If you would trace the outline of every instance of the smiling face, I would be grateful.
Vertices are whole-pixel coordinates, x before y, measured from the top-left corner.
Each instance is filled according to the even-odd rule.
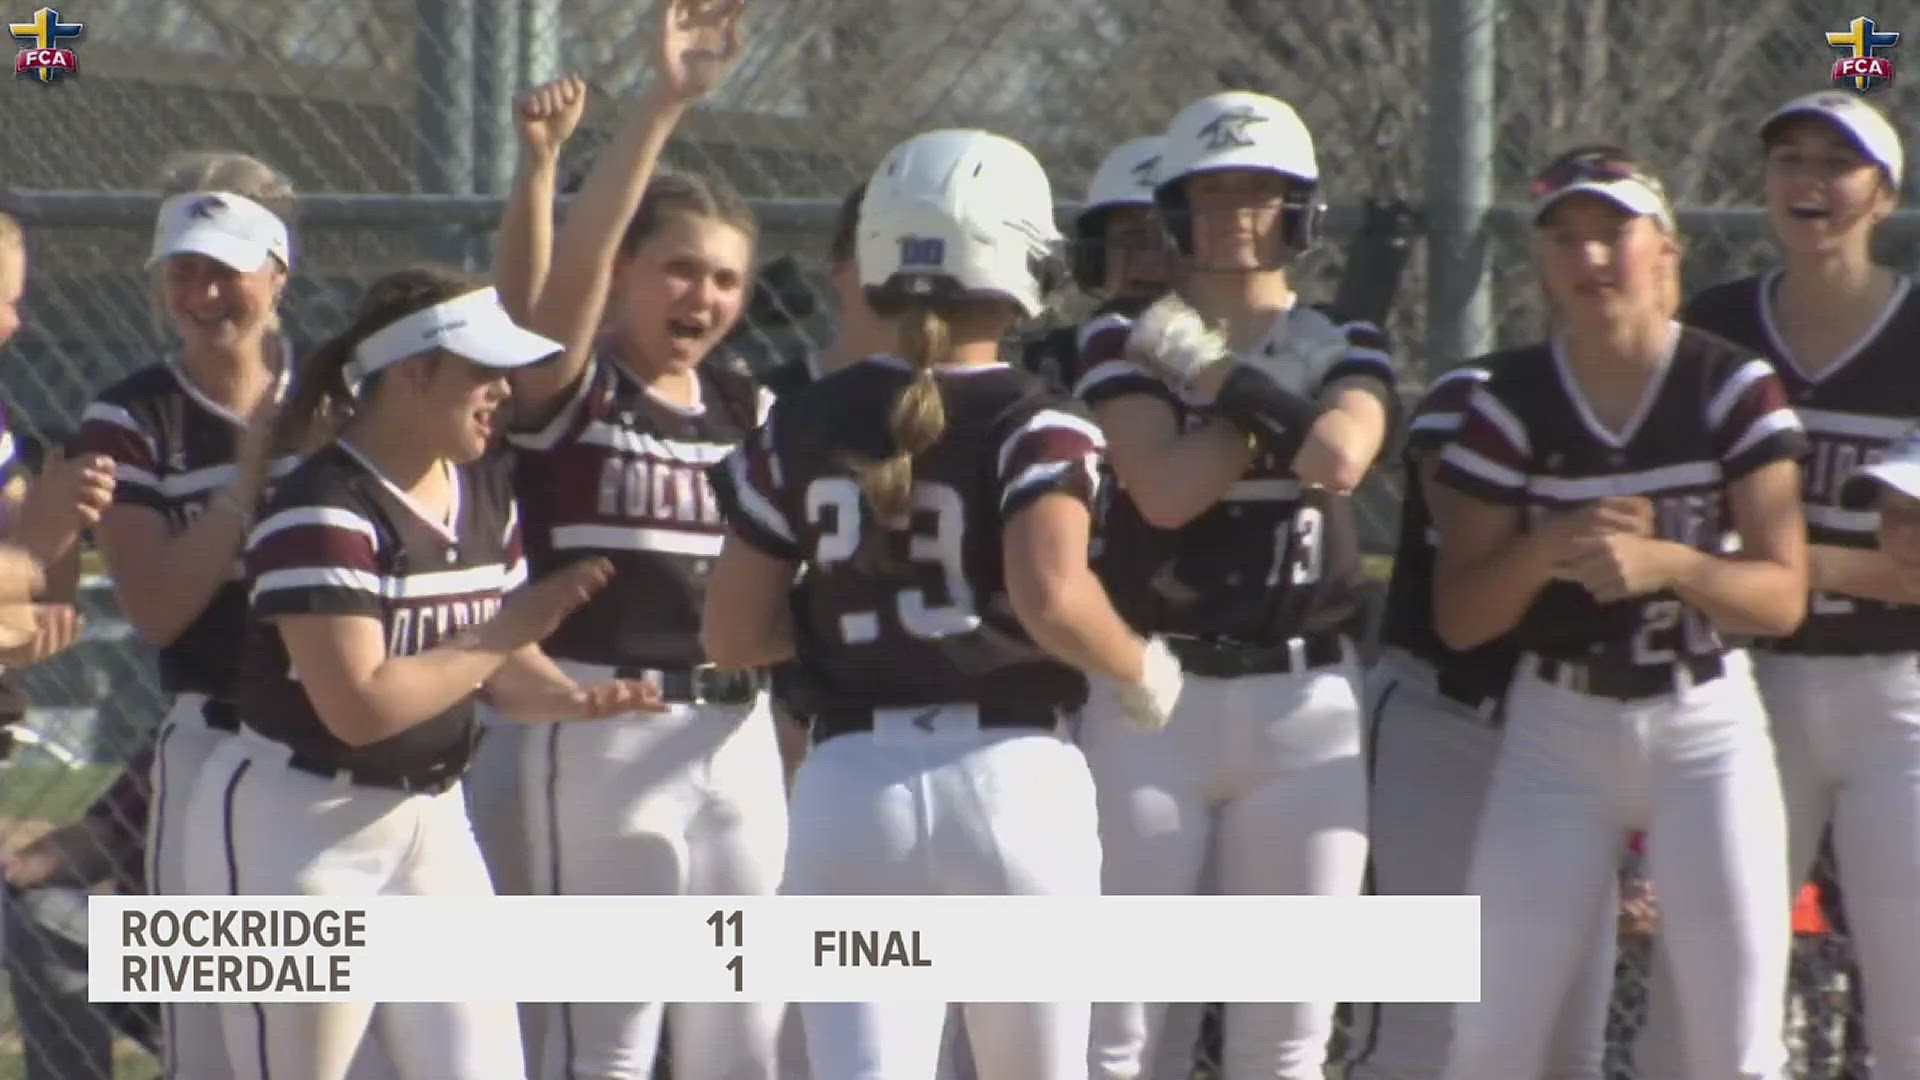
[[[162,304],[176,332],[189,349],[198,352],[232,352],[260,338],[271,328],[279,294],[286,275],[278,260],[269,258],[257,270],[239,271],[207,255],[185,252],[167,257],[161,264],[160,281]]]
[[[693,212],[676,212],[665,216],[654,230],[617,264],[607,314],[628,355],[657,372],[691,369],[707,356],[731,331],[746,303],[752,256],[752,240],[739,228],[715,217]]]
[[[1852,249],[1864,252],[1870,244],[1872,229],[1894,209],[1895,194],[1882,167],[1864,154],[1844,130],[1831,121],[1815,116],[1801,116],[1781,122],[1768,139],[1765,168],[1765,201],[1776,240],[1789,256],[1822,256]]]

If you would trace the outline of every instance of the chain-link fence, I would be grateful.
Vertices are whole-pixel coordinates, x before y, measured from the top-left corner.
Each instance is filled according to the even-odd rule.
[[[819,268],[835,202],[892,141],[926,126],[981,125],[1025,140],[1048,165],[1063,200],[1075,198],[1102,152],[1124,138],[1157,130],[1184,101],[1227,85],[1257,88],[1293,101],[1317,134],[1335,234],[1305,270],[1304,291],[1328,296],[1342,274],[1361,199],[1404,199],[1415,207],[1416,250],[1389,323],[1408,376],[1535,332],[1539,314],[1516,209],[1532,167],[1566,145],[1597,139],[1627,143],[1656,165],[1682,209],[1690,287],[1743,273],[1768,258],[1753,127],[1772,104],[1824,84],[1832,56],[1822,35],[1863,13],[1810,0],[1759,0],[1734,7],[1697,0],[1078,0],[755,0],[745,58],[725,88],[687,120],[668,152],[670,164],[724,175],[762,211],[764,259],[789,254],[806,273],[801,291],[755,308],[740,345],[759,358],[817,346],[831,329]],[[23,328],[0,375],[13,423],[29,436],[58,437],[99,387],[166,349],[141,273],[155,201],[147,192],[161,158],[180,149],[244,149],[288,172],[301,192],[297,268],[284,321],[297,342],[337,328],[356,288],[398,262],[427,257],[481,266],[518,153],[508,111],[512,93],[565,70],[583,73],[594,90],[587,118],[562,162],[569,176],[584,170],[648,69],[650,4],[613,0],[75,0],[58,15],[80,24],[77,78],[16,82],[0,125],[11,154],[4,186],[29,232],[32,262]],[[49,828],[69,824],[140,748],[163,710],[148,655],[116,617],[109,585],[95,579],[80,597],[90,625],[78,648],[18,675],[31,706],[0,786],[0,846],[16,849]],[[16,996],[45,1059],[70,1062],[61,1078],[98,1075],[99,1046],[134,1046],[138,1017],[115,1037],[71,983],[60,891],[39,889],[13,903],[7,951]],[[1828,934],[1804,943],[1797,1038],[1805,1076],[1837,1077],[1845,1055],[1820,1050],[1848,1016],[1843,942]],[[1383,476],[1366,497],[1368,548],[1390,555],[1396,495]],[[1920,261],[1920,228],[1910,210],[1885,230],[1887,258],[1908,268]],[[1630,1030],[1643,973],[1626,949],[1615,1034]],[[26,1074],[18,1028],[0,1034],[0,1078]],[[1920,101],[1906,82],[1875,94],[1898,119]],[[55,883],[84,888],[105,878],[67,873]],[[121,1075],[151,1070],[132,1054]]]

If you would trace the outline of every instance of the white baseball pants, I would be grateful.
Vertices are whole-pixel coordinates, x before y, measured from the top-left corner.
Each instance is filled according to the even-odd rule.
[[[1210,855],[1220,893],[1231,895],[1358,895],[1362,888],[1368,851],[1366,773],[1363,761],[1357,666],[1350,660],[1340,665],[1294,673],[1215,679],[1189,675],[1173,717],[1162,731],[1147,734],[1129,725],[1115,705],[1111,683],[1094,680],[1079,737],[1098,787],[1105,893],[1115,895],[1192,895]],[[1222,1080],[1321,1080],[1337,1002],[1314,1003],[1233,1003],[1225,1007]],[[1166,1003],[1098,1003],[1094,1009],[1090,1070],[1100,1080],[1138,1080],[1158,1057]]]
[[[328,896],[491,896],[491,883],[468,821],[459,786],[435,796],[352,786],[288,768],[285,748],[244,731],[217,746],[186,809],[192,828],[185,850],[186,883],[193,894]],[[505,1003],[406,1003],[218,1004],[230,1061],[240,1080],[344,1080],[367,1045],[379,1046],[401,1080],[526,1080],[515,1008]]]
[[[522,775],[530,806],[527,841],[536,892],[565,895],[773,895],[778,887],[787,839],[786,788],[770,705],[762,693],[752,705],[673,705],[664,713],[637,713],[605,720],[544,725],[526,744]],[[651,1080],[663,1024],[670,1024],[671,1067],[676,1080],[776,1080],[784,1005],[763,1003],[676,1003],[564,1003],[546,1007],[541,1075],[548,1080]],[[561,661],[560,666],[583,684],[612,677],[609,668]]]
[[[545,736],[544,726],[514,722],[480,703],[476,710],[482,731],[471,767],[463,782],[468,814],[497,895],[530,895],[533,880],[527,841],[529,810],[521,767],[531,741]],[[536,1073],[543,1058],[542,1029],[550,1010],[542,1003],[521,1003],[518,1011],[528,1073]]]
[[[1500,731],[1489,717],[1438,691],[1433,666],[1404,652],[1388,648],[1367,675],[1369,757],[1372,773],[1370,817],[1372,870],[1377,895],[1465,895],[1475,836],[1500,745]],[[1614,904],[1601,904],[1573,982],[1554,1016],[1543,1070],[1533,1075],[1516,1074],[1513,1080],[1598,1080],[1603,1074],[1607,1014],[1613,989],[1616,917]],[[1446,1064],[1455,1007],[1444,1003],[1381,1003],[1358,1006],[1348,1080],[1437,1080]],[[1488,938],[1502,931],[1490,921],[1484,929]],[[1611,878],[1602,892],[1614,896]]]
[[[1101,856],[1093,785],[1081,752],[1059,734],[1019,728],[982,728],[972,705],[949,705],[925,727],[925,709],[882,710],[872,731],[838,734],[815,746],[798,769],[793,796],[793,829],[782,891],[794,895],[1099,895]],[[941,1003],[800,1003],[813,1076],[819,1080],[918,1080],[936,1075],[948,1008]],[[1091,1008],[1089,1002],[963,1004],[974,1075],[983,1080],[1084,1080]]]
[[[144,857],[148,892],[157,895],[192,895],[187,885],[185,854],[188,839],[197,823],[188,811],[188,802],[211,755],[231,735],[208,726],[203,714],[208,698],[200,693],[178,693],[157,731],[155,753],[149,773],[150,797]],[[163,1076],[170,1080],[227,1080],[235,1076],[221,1029],[219,1005],[207,1003],[166,1003],[162,1005]]]
[[[1876,1080],[1920,1080],[1920,657],[1910,653],[1869,656],[1809,656],[1759,652],[1754,671],[1771,721],[1788,808],[1792,891],[1809,876],[1824,832],[1831,826],[1840,891],[1864,987],[1865,1020]],[[1668,988],[1656,979],[1640,1056],[1648,1080],[1679,1078]]]
[[[1541,679],[1531,656],[1523,663],[1508,698],[1508,718],[1474,849],[1468,891],[1481,897],[1484,927],[1482,999],[1456,1007],[1456,1029],[1445,1080],[1537,1076],[1544,1067],[1555,1018],[1589,952],[1597,905],[1612,905],[1623,837],[1634,828],[1647,831],[1647,865],[1662,908],[1662,947],[1672,952],[1689,1080],[1782,1080],[1787,1059],[1781,1023],[1790,947],[1786,814],[1774,752],[1748,656],[1737,650],[1726,657],[1723,676],[1658,697],[1628,703],[1579,693]]]

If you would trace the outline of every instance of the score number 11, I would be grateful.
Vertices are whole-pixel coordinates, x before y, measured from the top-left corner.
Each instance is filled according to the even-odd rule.
[[[726,949],[729,930],[732,938],[732,947],[737,949],[743,947],[744,929],[744,920],[742,911],[715,910],[705,922],[714,931],[714,947]],[[725,964],[725,969],[733,974],[733,988],[735,992],[744,992],[744,960],[742,954],[736,954]]]

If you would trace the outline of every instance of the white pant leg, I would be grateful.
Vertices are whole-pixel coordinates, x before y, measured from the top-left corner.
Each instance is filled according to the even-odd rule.
[[[1920,658],[1907,654],[1859,657],[1769,656],[1755,666],[1775,727],[1783,777],[1789,781],[1789,812],[1794,825],[1796,885],[1808,876],[1820,833],[1804,840],[1802,818],[1832,826],[1840,891],[1862,979],[1868,1044],[1872,1048],[1875,1080],[1920,1080],[1920,910]]]
[[[1596,921],[1615,906],[1618,859],[1639,771],[1632,726],[1623,704],[1576,694],[1538,680],[1524,664],[1508,695],[1505,726],[1475,838],[1466,891],[1482,898],[1482,1000],[1454,1006],[1454,1028],[1444,1076],[1447,1080],[1532,1077],[1542,1074],[1560,1009],[1580,978]]]
[[[412,795],[335,783],[285,767],[285,751],[245,733],[217,747],[186,811],[194,825],[185,852],[187,886],[201,894],[334,896],[413,895],[486,896],[492,890],[457,787],[439,795]],[[402,1080],[525,1080],[517,1022],[511,1005],[482,1003],[386,1004],[330,1003],[219,1005],[229,1054],[237,1076],[251,1080],[342,1080],[350,1075],[374,1033]]]
[[[1350,664],[1293,674],[1251,676],[1232,680],[1224,702],[1224,724],[1235,763],[1224,770],[1230,795],[1219,810],[1216,858],[1221,893],[1232,895],[1360,895],[1367,861],[1367,781],[1363,759],[1357,669]],[[1220,1074],[1227,1080],[1322,1080],[1337,1002],[1227,1004]]]
[[[1223,754],[1221,735],[1228,681],[1189,676],[1170,722],[1158,732],[1142,732],[1124,719],[1110,682],[1093,677],[1078,736],[1096,784],[1103,860],[1103,892],[1114,895],[1185,895],[1197,892],[1213,841],[1212,785]],[[1091,1075],[1099,1080],[1144,1080],[1147,1063],[1157,1060],[1167,1003],[1095,1003],[1089,1057]]]
[[[930,730],[883,721],[878,731],[838,735],[815,747],[800,767],[794,787],[793,826],[783,891],[798,895],[1098,895],[1101,857],[1091,779],[1079,750],[1052,734],[972,727],[972,709],[955,705],[937,715]],[[883,1080],[934,1075],[947,1009],[938,1003],[802,1003],[813,1076],[846,1080]],[[972,1003],[965,1007],[971,1054],[980,1080],[1076,1080],[1085,1076],[1089,1005],[1082,1003]]]
[[[198,781],[215,748],[231,736],[208,727],[201,711],[207,698],[198,694],[179,694],[159,727],[154,758],[149,773],[150,791],[149,816],[146,824],[145,873],[149,892],[159,896],[191,894],[185,883],[185,850],[195,822],[187,809]],[[169,1080],[228,1080],[235,1075],[222,1032],[219,1005],[206,1003],[166,1003],[161,1006],[163,1075]]]
[[[1189,1002],[1166,1003],[1150,1071],[1145,1075],[1155,1080],[1190,1080],[1199,1057],[1199,1045],[1209,1007],[1209,1003]],[[1213,895],[1218,894],[1218,874],[1214,865],[1215,845],[1209,845],[1203,862],[1196,894]]]
[[[666,712],[544,726],[526,744],[522,776],[529,808],[527,846],[536,891],[572,895],[773,895],[778,885],[787,837],[786,788],[770,710],[763,694],[752,706],[675,705]],[[572,1003],[549,1006],[543,1026],[542,1075],[551,1080],[651,1080],[663,1023],[672,1023],[675,1080],[773,1080],[779,1073],[782,1005],[762,1003],[667,1004],[647,1003]],[[583,681],[605,677],[605,670],[562,662],[561,666]]]
[[[1475,833],[1499,748],[1499,728],[1485,715],[1437,691],[1431,666],[1390,649],[1367,675],[1369,754],[1371,768],[1370,853],[1377,895],[1465,895]],[[1348,1074],[1349,1080],[1436,1080],[1444,1067],[1452,1028],[1452,1004],[1380,1003],[1361,1007]],[[1544,1077],[1548,1080],[1599,1080],[1604,1065],[1606,1016],[1613,985],[1615,916],[1610,904],[1598,913],[1589,955],[1559,1011],[1549,1043]]]
[[[497,895],[529,895],[533,878],[527,848],[528,808],[525,804],[522,763],[527,753],[526,742],[540,733],[538,725],[516,723],[500,716],[483,703],[476,706],[482,734],[467,776],[463,778],[468,814]],[[523,1003],[518,1009],[529,1071],[535,1070],[542,1058],[540,1029],[549,1011],[542,1003]]]
[[[1785,1075],[1787,1055],[1782,1028],[1790,949],[1790,898],[1786,809],[1765,712],[1745,653],[1729,655],[1726,674],[1641,714],[1650,763],[1647,856],[1651,881],[1659,904],[1662,947],[1670,952],[1688,1077],[1774,1080]]]

